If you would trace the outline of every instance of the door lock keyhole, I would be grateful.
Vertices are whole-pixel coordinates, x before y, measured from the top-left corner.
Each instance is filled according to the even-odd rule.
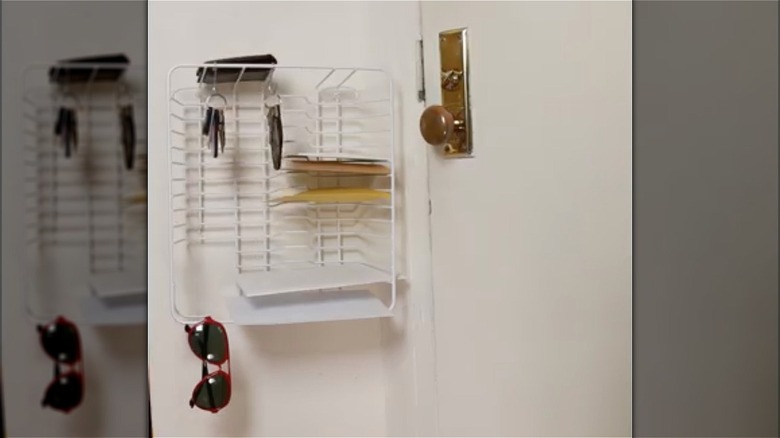
[[[460,71],[453,70],[449,70],[441,73],[441,84],[442,88],[448,91],[452,91],[456,89],[459,84],[460,84],[463,73]]]

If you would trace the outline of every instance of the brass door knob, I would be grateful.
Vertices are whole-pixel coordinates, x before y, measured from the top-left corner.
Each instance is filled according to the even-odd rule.
[[[420,118],[420,133],[426,142],[434,146],[441,146],[439,155],[445,158],[464,158],[473,156],[473,125],[471,115],[471,108],[469,80],[468,31],[464,28],[439,32],[439,83],[441,100],[439,105],[435,105],[425,108]]]
[[[456,122],[453,114],[441,105],[433,105],[424,110],[420,118],[420,131],[426,142],[434,146],[439,146],[448,143],[455,131],[456,127]]]

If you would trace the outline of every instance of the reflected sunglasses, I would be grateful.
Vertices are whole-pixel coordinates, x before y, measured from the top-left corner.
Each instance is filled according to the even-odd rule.
[[[195,386],[189,403],[191,408],[196,406],[201,409],[216,413],[228,404],[231,394],[231,380],[229,372],[229,350],[227,334],[223,325],[208,316],[196,325],[185,325],[185,330],[188,335],[188,342],[191,349],[196,356],[202,360],[202,377],[200,382]],[[218,366],[218,370],[208,374],[208,363]],[[226,364],[227,372],[222,369],[223,364]]]
[[[77,407],[82,401],[84,389],[84,380],[81,363],[81,346],[79,333],[75,324],[60,315],[53,321],[45,325],[37,325],[41,346],[46,353],[54,362],[54,377],[47,388],[41,405],[47,407],[67,413]],[[61,365],[69,366],[69,370],[63,372]]]

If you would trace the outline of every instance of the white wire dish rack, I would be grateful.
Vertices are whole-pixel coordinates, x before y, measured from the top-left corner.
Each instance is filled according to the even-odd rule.
[[[392,316],[396,295],[396,207],[394,151],[394,110],[392,80],[382,71],[373,69],[241,64],[203,64],[175,66],[169,73],[169,135],[171,252],[172,280],[170,291],[173,316],[179,322],[195,321],[225,305],[231,317],[222,320],[242,325],[266,325],[386,317]],[[202,130],[206,108],[215,92],[224,96],[225,150],[216,159]],[[268,102],[279,103],[284,137],[282,169],[274,170],[267,114]],[[366,160],[387,172],[343,172],[291,169],[291,161],[337,164]],[[328,188],[341,193],[353,187],[369,192],[374,198],[302,199],[292,196]],[[233,80],[219,83],[199,80],[198,70],[232,74]],[[241,80],[257,69],[271,69],[268,77],[261,81]]]
[[[22,119],[25,173],[27,285],[24,289],[25,310],[32,321],[47,321],[71,308],[71,301],[78,300],[85,322],[97,325],[129,325],[144,324],[146,320],[146,210],[145,193],[144,157],[146,140],[146,107],[144,94],[123,81],[101,82],[90,79],[82,83],[64,86],[43,85],[48,66],[33,66],[27,70]],[[53,132],[59,109],[63,104],[72,107],[77,115],[78,149],[67,159]],[[123,156],[118,108],[119,103],[133,105],[137,157],[133,170],[126,169]],[[125,77],[134,75],[143,80],[145,67],[108,64],[61,64],[57,67],[92,71],[93,76],[120,68],[124,70]]]

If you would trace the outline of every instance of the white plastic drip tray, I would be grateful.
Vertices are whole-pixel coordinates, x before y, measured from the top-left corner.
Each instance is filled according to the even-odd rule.
[[[146,276],[139,272],[132,271],[94,275],[91,279],[91,287],[94,295],[101,298],[109,298],[132,295],[146,294],[147,287],[146,282]]]
[[[300,323],[330,321],[362,319],[393,316],[388,308],[381,300],[368,290],[337,290],[324,292],[305,292],[282,295],[271,295],[250,297],[240,296],[228,298],[228,306],[232,317],[235,323],[241,325],[274,325]]]
[[[304,269],[296,269],[246,273],[240,274],[237,281],[238,286],[245,297],[255,297],[296,292],[320,290],[383,283],[391,283],[392,277],[388,272],[363,264],[355,263],[353,264],[320,266]]]

